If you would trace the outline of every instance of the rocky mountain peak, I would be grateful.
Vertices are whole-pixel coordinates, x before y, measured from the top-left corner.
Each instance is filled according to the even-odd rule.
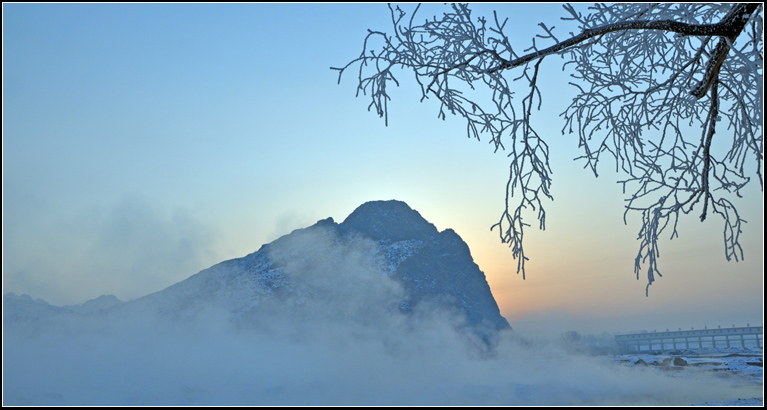
[[[491,332],[511,328],[502,316],[484,275],[472,258],[469,247],[454,230],[449,229],[439,232],[436,227],[402,201],[391,200],[368,202],[358,207],[337,227],[342,235],[351,232],[356,232],[380,242],[386,256],[393,264],[393,275],[405,289],[407,295],[402,305],[408,310],[421,303],[430,303],[450,309],[464,316],[469,326]]]
[[[422,240],[438,234],[437,228],[426,220],[416,211],[410,208],[405,202],[394,200],[386,201],[371,201],[363,204],[356,209],[340,224],[343,231],[356,231],[374,240],[398,241],[414,239]]]

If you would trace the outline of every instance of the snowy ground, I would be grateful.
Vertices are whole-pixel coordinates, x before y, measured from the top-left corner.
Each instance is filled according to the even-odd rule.
[[[615,362],[624,366],[646,369],[652,369],[679,378],[691,378],[703,375],[712,375],[733,386],[758,387],[763,391],[763,349],[706,349],[679,352],[673,355],[669,354],[655,355],[644,354],[628,355],[612,355],[605,358],[606,361]],[[746,397],[728,400],[719,400],[691,404],[705,406],[763,406],[763,394],[758,397]]]

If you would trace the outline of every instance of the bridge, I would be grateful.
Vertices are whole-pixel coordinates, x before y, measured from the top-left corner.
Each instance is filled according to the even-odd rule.
[[[763,348],[763,326],[748,326],[740,327],[692,330],[667,331],[663,332],[644,332],[618,335],[614,336],[620,353],[624,354],[637,353],[653,353],[658,352],[662,353],[684,349],[745,347]]]

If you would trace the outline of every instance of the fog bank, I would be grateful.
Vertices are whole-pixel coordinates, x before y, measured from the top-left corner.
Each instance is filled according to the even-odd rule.
[[[271,254],[291,280],[290,294],[266,299],[252,315],[233,320],[230,312],[216,305],[199,309],[192,319],[177,320],[139,310],[86,317],[65,317],[46,327],[31,323],[3,324],[3,405],[504,405],[683,405],[743,397],[761,396],[760,389],[707,375],[691,379],[652,369],[622,367],[596,358],[567,354],[554,343],[539,343],[514,331],[501,332],[492,350],[472,333],[463,330],[461,317],[428,304],[418,305],[413,312],[405,314],[395,306],[402,290],[381,265],[375,243],[361,239],[343,241],[318,229],[274,243]]]

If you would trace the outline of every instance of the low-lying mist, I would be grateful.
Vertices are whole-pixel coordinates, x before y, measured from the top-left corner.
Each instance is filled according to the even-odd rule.
[[[426,304],[406,314],[396,308],[403,291],[382,264],[375,243],[364,239],[342,240],[324,230],[313,230],[275,242],[270,253],[291,280],[289,297],[276,295],[247,315],[232,321],[231,311],[215,306],[202,309],[192,319],[179,320],[147,312],[62,319],[43,327],[32,324],[3,327],[3,405],[520,405],[683,405],[755,395],[752,391],[712,377],[676,378],[652,368],[643,369],[623,367],[591,357],[567,354],[552,344],[541,345],[521,342],[524,338],[512,331],[500,333],[492,348],[462,327],[461,317]]]

